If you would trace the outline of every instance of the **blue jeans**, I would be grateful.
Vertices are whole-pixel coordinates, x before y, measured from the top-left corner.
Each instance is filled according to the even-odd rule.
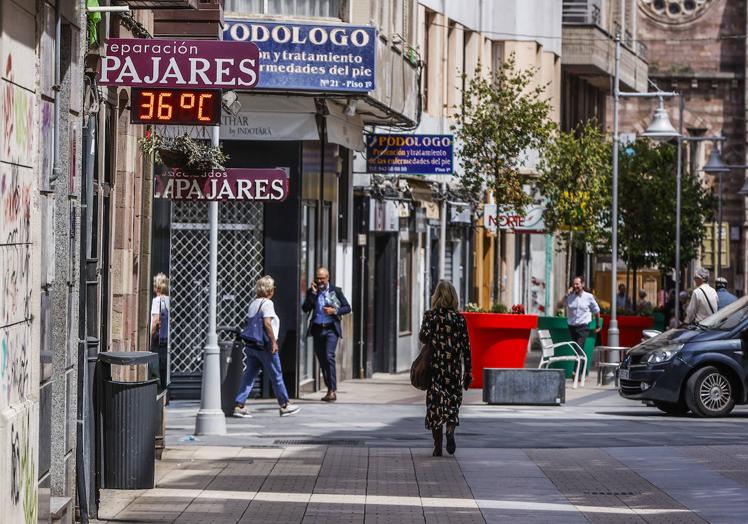
[[[287,391],[283,378],[281,364],[278,353],[273,354],[269,351],[256,349],[245,345],[244,352],[244,372],[238,394],[235,399],[236,403],[242,406],[244,405],[252,389],[254,381],[261,367],[270,379],[275,396],[281,408],[290,402]]]

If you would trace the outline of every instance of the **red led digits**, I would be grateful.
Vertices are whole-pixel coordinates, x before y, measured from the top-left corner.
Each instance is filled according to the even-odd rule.
[[[205,94],[199,94],[197,120],[204,122],[212,120],[212,115],[206,116],[204,113],[206,101],[212,100],[213,96],[212,92]],[[208,108],[212,108],[212,105],[208,105]]]
[[[131,110],[130,115],[132,123],[145,124],[155,123],[160,124],[183,125],[211,125],[218,124],[220,119],[220,90],[141,89],[137,88],[132,88]]]

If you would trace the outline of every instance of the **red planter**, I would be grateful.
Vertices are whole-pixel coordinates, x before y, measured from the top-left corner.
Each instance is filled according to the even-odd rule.
[[[643,330],[652,328],[654,322],[654,318],[650,316],[625,316],[618,315],[617,317],[619,332],[619,340],[620,346],[629,347],[633,347],[641,342],[642,334]],[[603,327],[601,335],[603,345],[608,345],[608,331],[610,324],[610,315],[602,315],[603,321]]]
[[[471,344],[473,379],[471,388],[482,388],[483,368],[523,368],[525,361],[531,330],[537,327],[538,316],[534,315],[526,315],[483,313],[462,313],[466,320]]]

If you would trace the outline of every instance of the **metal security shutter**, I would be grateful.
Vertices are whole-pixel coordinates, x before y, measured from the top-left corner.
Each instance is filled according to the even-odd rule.
[[[170,322],[171,373],[176,375],[200,373],[202,368],[202,354],[208,323],[207,313],[208,309],[209,233],[207,218],[207,202],[175,201],[172,207],[170,298],[171,309]],[[249,303],[254,295],[254,282],[261,276],[263,268],[263,204],[248,202],[219,204],[218,267],[218,326],[239,326],[243,321]]]

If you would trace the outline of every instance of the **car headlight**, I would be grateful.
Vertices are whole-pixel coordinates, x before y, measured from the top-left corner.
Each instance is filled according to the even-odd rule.
[[[669,346],[655,351],[650,354],[647,358],[646,362],[649,364],[658,364],[666,362],[672,359],[682,348],[682,344],[675,346]]]

